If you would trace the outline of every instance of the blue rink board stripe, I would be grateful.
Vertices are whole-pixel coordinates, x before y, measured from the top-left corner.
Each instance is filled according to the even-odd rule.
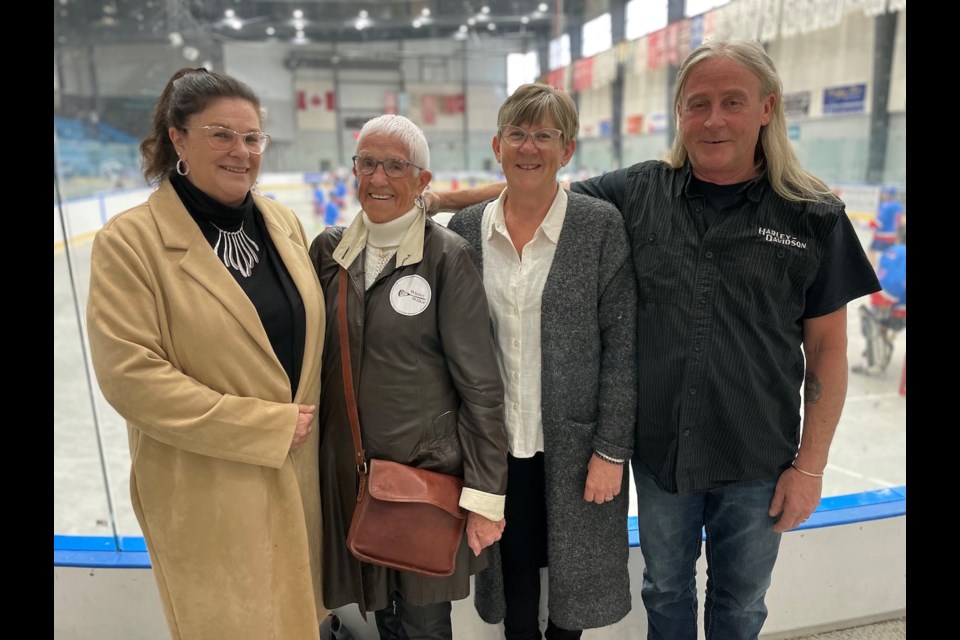
[[[114,538],[105,536],[76,536],[54,535],[54,566],[100,568],[128,568],[147,569],[151,566],[143,538],[139,536],[124,536],[119,539],[120,550]],[[861,522],[902,516],[906,515],[906,485],[898,487],[824,498],[809,520],[793,531],[851,524]],[[636,516],[629,516],[627,529],[630,547],[639,547],[639,530]]]

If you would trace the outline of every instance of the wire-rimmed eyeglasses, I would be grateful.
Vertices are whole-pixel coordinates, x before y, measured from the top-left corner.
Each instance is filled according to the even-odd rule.
[[[205,125],[203,126],[184,127],[184,129],[199,129],[204,130],[206,138],[211,147],[217,150],[229,150],[235,147],[238,138],[242,139],[244,147],[251,153],[259,155],[264,152],[269,145],[271,138],[268,134],[258,131],[252,131],[245,133],[241,133],[228,128],[216,125]]]
[[[410,167],[422,170],[422,168],[406,160],[396,159],[389,158],[385,160],[379,160],[370,156],[362,155],[357,155],[352,157],[353,163],[358,175],[362,175],[366,176],[374,174],[378,165],[382,165],[386,176],[392,178],[401,178],[406,176]]]
[[[542,149],[549,149],[554,147],[560,141],[563,136],[562,131],[554,128],[546,128],[535,131],[528,131],[520,127],[512,125],[504,125],[499,128],[500,138],[509,145],[515,147],[519,147],[524,143],[528,136],[532,139],[536,147]]]

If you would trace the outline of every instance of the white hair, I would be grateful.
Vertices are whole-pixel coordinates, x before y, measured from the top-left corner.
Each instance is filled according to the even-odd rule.
[[[354,153],[358,150],[365,137],[369,135],[380,135],[398,138],[407,149],[409,156],[408,160],[416,166],[426,170],[430,169],[430,156],[429,147],[423,132],[417,125],[407,118],[399,115],[386,114],[374,118],[366,122],[362,128],[358,137]]]

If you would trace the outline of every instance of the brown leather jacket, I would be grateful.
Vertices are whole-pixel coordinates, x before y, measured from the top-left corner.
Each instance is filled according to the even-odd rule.
[[[469,576],[486,566],[486,552],[476,559],[463,540],[454,574],[447,578],[426,578],[358,562],[344,544],[356,500],[356,469],[343,392],[339,337],[338,295],[340,266],[346,266],[350,277],[347,308],[352,367],[364,448],[368,458],[383,458],[464,477],[465,487],[490,494],[505,495],[507,441],[503,418],[503,390],[493,345],[487,301],[472,249],[461,237],[420,216],[370,289],[364,292],[364,249],[367,235],[359,217],[350,228],[328,228],[315,239],[309,251],[324,293],[327,323],[322,373],[320,475],[323,522],[323,597],[329,609],[357,602],[363,612],[387,607],[390,589],[398,589],[405,600],[415,605],[461,599],[469,595]]]

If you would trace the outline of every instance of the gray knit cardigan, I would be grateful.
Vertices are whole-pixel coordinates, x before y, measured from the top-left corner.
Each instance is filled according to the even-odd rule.
[[[543,425],[548,534],[549,615],[555,624],[566,629],[584,629],[605,626],[622,619],[632,608],[629,584],[627,520],[629,496],[627,464],[621,493],[614,501],[600,505],[583,501],[588,461],[595,450],[616,458],[629,459],[633,448],[637,406],[636,329],[637,294],[633,266],[622,216],[613,205],[581,194],[569,193],[566,214],[555,256],[542,292],[541,345],[542,419]],[[503,579],[497,544],[493,546],[490,567],[475,577],[475,606],[482,619],[493,624],[504,619]],[[447,225],[473,245],[482,274],[481,218],[487,202],[461,210]]]

